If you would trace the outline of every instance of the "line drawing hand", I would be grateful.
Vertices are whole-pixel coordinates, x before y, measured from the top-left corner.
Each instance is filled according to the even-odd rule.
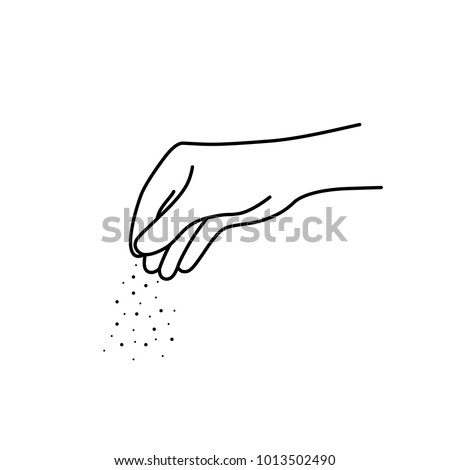
[[[147,179],[139,194],[132,217],[129,239],[129,247],[133,256],[143,259],[143,269],[150,274],[158,274],[162,280],[172,280],[178,272],[187,273],[196,268],[203,257],[222,232],[235,227],[259,224],[279,216],[287,211],[302,199],[328,192],[383,189],[378,185],[353,185],[347,175],[349,166],[361,166],[361,174],[365,173],[360,154],[356,156],[356,160],[348,162],[348,132],[342,132],[362,126],[358,123],[327,130],[284,138],[233,142],[199,142],[181,141],[171,147],[162,158]],[[211,229],[211,222],[217,222],[217,230]],[[208,223],[208,237],[202,233]],[[165,235],[162,239],[157,234],[164,231]],[[190,210],[194,212],[194,216],[187,217]],[[177,223],[173,223],[176,215],[184,218],[177,217]],[[140,223],[147,220],[147,226]]]

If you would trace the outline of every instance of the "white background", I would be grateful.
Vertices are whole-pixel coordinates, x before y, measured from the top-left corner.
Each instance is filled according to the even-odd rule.
[[[446,2],[266,1],[92,1],[2,1],[0,9],[0,128],[2,223],[1,266],[1,467],[7,469],[113,469],[113,457],[220,455],[253,458],[260,454],[335,454],[338,469],[449,469],[449,414],[448,189],[449,130],[448,15]],[[125,243],[102,243],[102,219],[133,205],[140,187],[163,153],[177,140],[234,140],[278,137],[321,130],[360,121],[365,151],[361,156],[382,180],[384,191],[321,196],[295,208],[290,214],[300,221],[304,215],[322,215],[328,205],[346,218],[347,243],[219,243],[192,274],[159,284],[149,276],[148,304],[154,293],[171,309],[172,342],[159,343],[162,351],[141,350],[135,360],[108,337],[121,313],[113,302],[135,268]]]

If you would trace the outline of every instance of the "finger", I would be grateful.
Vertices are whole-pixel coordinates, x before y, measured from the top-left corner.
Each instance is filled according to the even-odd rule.
[[[164,280],[170,280],[174,278],[178,271],[178,267],[180,259],[185,248],[188,242],[188,237],[182,237],[174,241],[170,246],[166,248],[162,257],[159,269],[159,273],[160,277]]]
[[[180,272],[185,273],[191,272],[195,268],[214,242],[220,240],[220,229],[218,228],[213,232],[209,231],[206,233],[204,229],[208,222],[218,218],[211,218],[201,222],[188,242],[187,242],[184,250],[180,257],[178,269]]]
[[[149,255],[144,257],[143,266],[145,271],[150,274],[154,274],[158,272],[159,266],[164,253],[163,251],[154,255]]]
[[[214,243],[220,240],[222,236],[226,236],[226,232],[234,227],[238,227],[244,225],[251,225],[259,223],[267,217],[268,210],[273,202],[270,196],[254,206],[245,211],[241,211],[238,216],[230,214],[223,216],[205,218],[197,229],[194,235],[188,243],[181,257],[179,265],[179,271],[185,273],[191,272],[199,263]]]
[[[193,209],[189,207],[189,203],[187,199],[186,201],[181,201],[168,211],[147,230],[137,241],[136,245],[139,251],[146,255],[154,255],[165,250],[175,240],[185,235],[189,238],[190,234],[193,229],[189,228],[199,219],[195,217]]]

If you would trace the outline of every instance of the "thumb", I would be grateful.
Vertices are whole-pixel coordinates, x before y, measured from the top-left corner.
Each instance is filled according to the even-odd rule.
[[[135,238],[133,243],[133,247],[140,256],[156,254],[165,248],[178,233],[174,233],[179,229],[178,225],[172,223],[176,215],[181,212],[183,215],[187,210],[185,197],[180,201],[191,182],[194,170],[192,165],[183,185],[178,192],[173,190],[165,200],[160,204],[155,217],[143,230],[135,234]],[[183,222],[181,229],[188,223]],[[162,237],[157,236],[162,232]],[[184,217],[183,221],[187,220]]]

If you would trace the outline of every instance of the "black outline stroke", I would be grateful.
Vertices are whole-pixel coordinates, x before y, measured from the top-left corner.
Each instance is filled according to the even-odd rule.
[[[174,150],[180,146],[230,146],[277,143],[303,139],[360,127],[361,122],[349,125],[316,132],[283,138],[228,142],[204,142],[182,141],[175,144],[166,152],[147,179],[140,192],[132,215],[129,237],[129,248],[132,255],[137,258],[143,258],[143,269],[150,274],[158,273],[159,277],[164,280],[172,280],[178,272],[189,273],[195,268],[220,234],[226,230],[236,227],[252,225],[268,221],[279,216],[291,208],[302,199],[316,195],[329,192],[360,190],[381,190],[384,186],[353,186],[319,189],[302,195],[296,198],[284,208],[272,215],[252,221],[235,223],[221,228],[215,233],[193,265],[189,269],[183,270],[180,266],[190,246],[198,233],[207,221],[214,218],[244,215],[259,207],[272,198],[269,195],[250,208],[242,211],[216,214],[200,218],[192,222],[176,235],[173,240],[160,249],[156,250],[150,255],[141,252],[137,247],[137,241],[159,220],[174,206],[188,188],[193,176],[194,166],[190,166],[190,171],[184,186],[175,198],[168,204],[177,191],[173,190],[160,206],[155,217],[148,226],[143,229],[133,241],[134,228],[139,208],[144,194],[152,179],[163,163]],[[166,277],[161,273],[161,268],[171,246],[191,227],[196,224],[201,224],[189,241],[180,258],[172,275]],[[165,251],[156,270],[148,270],[145,263],[145,257],[155,255],[161,252]]]

